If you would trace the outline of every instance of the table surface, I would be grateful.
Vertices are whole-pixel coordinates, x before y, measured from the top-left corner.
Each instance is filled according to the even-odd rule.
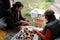
[[[20,31],[14,35],[11,39],[12,40],[16,40],[16,36],[20,34],[21,32],[22,31],[25,29],[23,28],[28,28],[30,31],[33,27],[34,29],[34,26],[22,26],[22,30]],[[33,40],[38,40],[38,38],[37,34],[35,34]]]

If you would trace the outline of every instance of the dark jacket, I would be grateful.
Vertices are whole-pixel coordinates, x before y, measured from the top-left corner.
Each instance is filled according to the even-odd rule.
[[[46,26],[43,31],[43,35],[45,33],[47,28],[51,30],[52,34],[51,39],[49,40],[53,40],[57,38],[60,38],[60,20],[59,22],[56,18],[52,18],[48,24]]]
[[[19,12],[19,20],[18,17],[18,11],[16,11],[12,9],[11,9],[7,11],[6,12],[5,16],[7,25],[8,28],[12,28],[18,26],[20,26],[21,25],[20,20],[24,20],[26,19],[22,17],[21,12]]]

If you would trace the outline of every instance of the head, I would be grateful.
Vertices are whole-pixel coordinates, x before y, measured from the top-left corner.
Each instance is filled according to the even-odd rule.
[[[54,12],[55,13],[53,10],[48,10],[43,14],[45,14],[45,18],[49,21],[53,18],[55,18]]]
[[[21,11],[23,7],[23,4],[20,2],[15,2],[17,3],[13,4],[13,9],[16,11]]]

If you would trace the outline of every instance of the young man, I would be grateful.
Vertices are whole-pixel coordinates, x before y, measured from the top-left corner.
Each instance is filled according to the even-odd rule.
[[[54,11],[50,10],[48,10],[45,12],[45,16],[48,21],[47,24],[42,32],[40,31],[35,31],[41,39],[42,40],[55,40],[56,38],[60,38],[60,21],[59,21],[55,18]]]
[[[12,8],[8,10],[7,14],[5,14],[6,21],[7,25],[7,28],[18,28],[19,29],[21,25],[25,25],[23,26],[28,25],[29,25],[29,20],[26,19],[22,17],[21,13],[22,7],[23,9],[23,4],[20,2],[16,2],[15,5],[14,3]]]

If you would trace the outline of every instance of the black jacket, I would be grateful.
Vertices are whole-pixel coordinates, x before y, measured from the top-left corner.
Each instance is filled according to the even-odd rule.
[[[20,20],[24,20],[26,19],[22,17],[21,12],[19,12],[19,20],[18,17],[18,12],[12,9],[11,9],[7,11],[6,10],[6,14],[4,14],[6,19],[7,27],[10,28],[14,27],[19,26],[21,25]]]
[[[51,19],[50,21],[46,26],[43,31],[43,35],[46,31],[46,28],[50,29],[52,33],[51,39],[49,40],[53,40],[57,38],[60,38],[60,21],[59,21],[55,18]]]

